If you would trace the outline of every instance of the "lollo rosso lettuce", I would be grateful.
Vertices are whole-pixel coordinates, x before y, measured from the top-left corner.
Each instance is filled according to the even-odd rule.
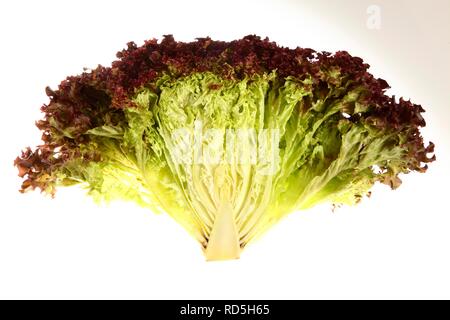
[[[99,66],[95,69],[64,79],[56,90],[46,89],[50,102],[42,106],[43,119],[36,123],[42,134],[42,145],[24,150],[15,162],[23,182],[21,192],[37,189],[54,196],[57,187],[81,184],[96,200],[105,201],[119,199],[131,201],[154,210],[166,212],[189,232],[201,245],[208,260],[237,259],[244,248],[287,214],[325,202],[335,205],[358,203],[377,181],[396,189],[401,184],[400,175],[414,171],[426,172],[428,163],[435,160],[433,143],[425,145],[419,131],[426,124],[421,114],[425,111],[420,105],[386,95],[388,83],[367,73],[369,65],[342,50],[334,54],[299,48],[293,49],[280,47],[266,39],[253,36],[230,42],[214,41],[209,38],[200,38],[191,43],[178,42],[171,36],[166,36],[160,41],[150,40],[140,47],[131,42],[117,57],[110,67]]]

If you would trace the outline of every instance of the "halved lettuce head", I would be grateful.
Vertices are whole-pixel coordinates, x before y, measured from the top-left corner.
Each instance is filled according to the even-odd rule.
[[[80,184],[86,188],[89,194],[99,201],[128,200],[156,211],[166,212],[185,228],[201,245],[208,260],[238,258],[242,249],[289,213],[323,203],[354,205],[369,193],[372,186],[379,181],[396,189],[401,183],[399,175],[414,171],[425,172],[428,162],[434,161],[432,142],[425,146],[418,128],[425,126],[422,106],[384,94],[388,86],[385,80],[373,78],[362,60],[343,51],[333,54],[298,48],[292,49],[279,47],[274,43],[252,36],[228,43],[203,38],[191,43],[176,42],[170,35],[161,41],[149,40],[141,48],[130,42],[109,68],[100,66],[94,70],[64,80],[57,90],[46,89],[51,101],[42,107],[44,118],[36,124],[43,133],[43,144],[34,149],[28,148],[14,161],[23,180],[22,192],[36,188],[53,195],[57,187]]]

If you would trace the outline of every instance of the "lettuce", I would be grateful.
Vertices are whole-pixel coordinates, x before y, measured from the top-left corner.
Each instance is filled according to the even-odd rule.
[[[191,43],[176,42],[171,35],[161,41],[149,40],[141,48],[132,43],[117,55],[119,59],[109,67],[98,66],[95,70],[65,79],[56,90],[46,89],[50,102],[42,107],[44,118],[36,123],[42,134],[43,144],[34,149],[28,148],[14,161],[23,180],[21,192],[38,188],[54,196],[57,187],[82,184],[97,201],[128,200],[158,212],[165,212],[185,228],[201,245],[208,260],[237,259],[243,249],[289,213],[323,203],[354,205],[369,193],[372,186],[378,182],[397,188],[401,183],[399,176],[413,171],[426,172],[428,162],[435,160],[433,143],[425,145],[419,131],[425,124],[422,106],[386,95],[387,83],[367,73],[368,65],[344,51],[333,54],[298,48],[294,49],[282,48],[267,39],[251,36],[227,43],[204,38]]]

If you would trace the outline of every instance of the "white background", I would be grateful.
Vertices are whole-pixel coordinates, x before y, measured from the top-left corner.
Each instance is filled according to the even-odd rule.
[[[450,6],[448,1],[332,1],[203,1],[129,1],[2,1],[0,5],[0,82],[1,106],[0,183],[0,298],[254,298],[282,299],[290,298],[450,298],[450,230],[449,189],[450,43]],[[393,88],[390,93],[409,98],[425,107],[428,125],[423,132],[425,139],[436,142],[438,161],[432,164],[427,174],[407,175],[401,188],[393,192],[382,186],[376,187],[372,198],[353,208],[343,208],[334,213],[326,206],[290,215],[258,242],[248,247],[239,261],[206,263],[197,244],[186,232],[167,216],[154,214],[130,204],[114,203],[107,207],[98,207],[78,189],[60,191],[54,201],[35,193],[22,195],[17,192],[20,182],[11,163],[23,147],[39,143],[39,133],[33,124],[40,117],[39,106],[48,101],[43,90],[48,85],[54,87],[68,75],[81,73],[83,67],[95,67],[98,63],[109,65],[114,58],[114,54],[132,40],[140,44],[146,39],[173,33],[177,40],[188,40],[208,35],[215,39],[230,40],[255,33],[291,47],[300,46],[329,51],[343,49],[366,59],[375,75],[385,78]],[[380,30],[367,28],[368,5],[378,5],[381,10]]]

